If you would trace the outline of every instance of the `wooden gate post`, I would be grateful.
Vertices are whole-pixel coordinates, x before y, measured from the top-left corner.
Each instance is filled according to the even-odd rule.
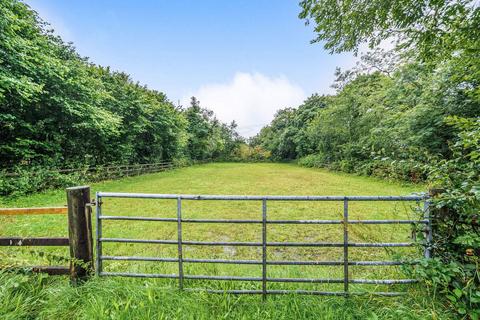
[[[80,280],[84,280],[88,277],[92,270],[93,262],[92,229],[91,214],[91,207],[86,204],[90,203],[90,186],[66,188],[68,208],[68,217],[70,252],[71,259],[70,266],[70,277],[73,284],[77,284]]]

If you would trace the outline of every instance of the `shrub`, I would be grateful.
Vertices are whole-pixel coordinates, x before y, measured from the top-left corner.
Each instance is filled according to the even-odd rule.
[[[318,168],[326,166],[325,165],[324,157],[322,155],[318,154],[311,154],[306,156],[299,159],[298,162],[299,165],[307,167],[314,167]]]
[[[253,147],[246,144],[240,144],[233,152],[230,160],[234,161],[253,162],[258,162],[269,161],[271,158],[271,152],[264,149],[260,146],[255,146]]]
[[[37,192],[42,190],[66,187],[80,184],[86,181],[84,172],[75,172],[67,174],[63,174],[53,170],[40,167],[36,167],[24,168],[18,167],[12,172],[8,173],[4,171],[0,173],[0,195],[18,196],[19,195]]]
[[[452,305],[458,313],[472,319],[480,319],[480,277],[479,273],[480,255],[480,224],[479,220],[480,202],[480,118],[474,119],[454,118],[446,120],[459,131],[456,141],[450,145],[453,154],[453,158],[433,161],[430,170],[430,179],[432,184],[442,187],[444,191],[432,200],[433,211],[432,215],[434,236],[433,241],[433,247],[435,259],[424,261],[414,269],[414,273],[435,289],[445,294]]]

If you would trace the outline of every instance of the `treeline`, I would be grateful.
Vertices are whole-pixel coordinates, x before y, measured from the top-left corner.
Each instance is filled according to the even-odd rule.
[[[427,180],[430,164],[441,159],[449,159],[454,154],[450,147],[459,131],[452,125],[455,117],[472,118],[480,116],[480,101],[477,96],[480,64],[468,64],[456,58],[445,60],[433,67],[422,61],[412,61],[391,65],[392,55],[379,50],[361,58],[365,63],[353,70],[337,73],[336,94],[325,96],[313,95],[297,108],[288,108],[278,111],[273,121],[251,140],[251,145],[257,145],[271,152],[275,160],[298,160],[301,165],[332,168],[343,171],[418,182]]]
[[[277,112],[273,121],[250,141],[251,145],[263,148],[271,153],[274,160],[296,160],[303,165],[333,168],[338,170],[418,182],[428,180],[431,164],[455,157],[454,145],[465,130],[475,130],[475,124],[469,129],[462,125],[463,119],[471,119],[474,124],[480,115],[480,7],[472,1],[409,2],[403,3],[380,0],[368,1],[359,1],[357,5],[347,4],[340,6],[326,0],[305,0],[300,2],[302,9],[300,17],[313,24],[317,36],[312,42],[323,42],[324,47],[334,53],[349,51],[358,52],[360,45],[367,44],[373,50],[362,56],[355,69],[344,71],[337,69],[336,80],[332,86],[336,89],[336,94],[320,96],[316,93],[299,106],[290,106]],[[377,47],[383,41],[394,41],[395,47],[387,52]]]
[[[185,108],[174,106],[163,93],[148,88],[132,80],[128,74],[93,64],[79,55],[71,44],[64,43],[35,12],[23,3],[16,0],[0,0],[0,170],[27,173],[34,171],[39,176],[39,171],[50,168],[72,168],[113,164],[153,163],[167,160],[183,161],[228,158],[234,149],[242,140],[236,132],[236,123],[224,124],[217,120],[212,112],[201,107],[196,99],[192,98],[191,105]],[[23,181],[21,186],[0,178],[0,193],[8,194],[27,185],[38,185],[39,181]]]

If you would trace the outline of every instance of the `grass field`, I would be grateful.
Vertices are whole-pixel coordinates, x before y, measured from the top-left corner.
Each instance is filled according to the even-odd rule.
[[[381,318],[433,319],[449,318],[449,314],[436,301],[432,300],[421,285],[351,285],[352,291],[405,291],[407,295],[396,298],[380,298],[369,295],[347,299],[339,297],[285,296],[271,296],[263,303],[260,296],[211,295],[204,293],[187,293],[176,290],[176,281],[115,278],[96,278],[77,288],[70,287],[66,278],[25,275],[0,274],[0,313],[7,318],[81,318],[85,319],[100,318],[177,318],[196,319],[200,318],[285,319],[312,318],[320,319]],[[424,191],[423,185],[403,185],[374,179],[299,167],[291,164],[239,164],[217,163],[190,167],[166,172],[99,183],[92,185],[93,191],[105,191],[186,194],[293,195],[403,195]],[[261,202],[231,201],[183,201],[183,218],[261,219]],[[0,218],[0,235],[5,236],[66,236],[66,216],[51,215],[47,216],[13,216]],[[221,241],[261,241],[261,225],[239,224],[184,224],[182,240]],[[268,219],[342,219],[343,202],[285,202],[268,202]],[[268,241],[316,242],[343,242],[342,225],[268,225]],[[176,200],[120,199],[105,198],[102,210],[104,215],[123,215],[176,217]],[[117,221],[104,221],[104,237],[114,237],[176,240],[177,228],[176,223]],[[350,219],[404,219],[417,218],[419,204],[392,202],[351,202],[350,207]],[[67,249],[41,248],[34,249],[4,248],[0,252],[2,265],[60,264],[68,258]],[[411,227],[407,225],[351,225],[350,240],[354,242],[411,242]],[[328,260],[341,261],[343,248],[272,248],[268,247],[268,260]],[[192,247],[184,247],[184,258],[250,259],[261,260],[261,248],[235,247]],[[132,256],[177,257],[177,246],[166,245],[105,243],[103,255]],[[284,277],[341,278],[343,274],[342,266],[268,266],[268,277]],[[199,274],[261,277],[261,265],[184,264],[185,274]],[[392,260],[418,257],[420,248],[350,248],[350,260]],[[104,270],[150,273],[178,273],[177,263],[105,261]],[[65,190],[57,190],[15,199],[0,199],[0,207],[65,205]],[[360,279],[392,279],[406,277],[398,267],[351,266],[350,277]],[[185,280],[185,287],[225,289],[261,289],[261,282],[215,282]],[[314,284],[268,283],[268,289],[295,289],[337,291],[343,289],[341,284]]]

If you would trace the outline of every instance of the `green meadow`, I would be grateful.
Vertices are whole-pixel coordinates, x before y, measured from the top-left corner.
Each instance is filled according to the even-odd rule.
[[[269,296],[265,303],[260,296],[215,295],[204,292],[182,292],[177,289],[177,280],[97,277],[78,287],[69,286],[67,277],[5,273],[0,275],[0,313],[11,319],[24,318],[122,319],[139,318],[155,319],[164,318],[200,319],[225,318],[256,319],[284,319],[317,318],[333,319],[368,318],[447,319],[450,315],[429,295],[423,284],[400,284],[394,285],[350,284],[351,292],[405,292],[401,297],[379,297],[369,294],[349,298],[299,295]],[[396,183],[287,164],[214,163],[176,169],[170,171],[92,184],[92,198],[96,191],[183,194],[258,195],[406,195],[425,191],[426,186]],[[184,200],[182,204],[182,217],[200,219],[262,219],[262,201],[206,201]],[[240,224],[184,223],[182,232],[184,241],[261,242],[261,224]],[[67,236],[66,217],[61,215],[39,215],[35,216],[4,216],[0,218],[0,235],[5,236]],[[267,214],[269,220],[302,219],[343,219],[343,202],[268,201]],[[267,226],[267,242],[343,242],[343,225],[289,225],[273,224]],[[103,198],[102,215],[159,217],[176,218],[177,200]],[[103,237],[119,238],[177,240],[177,224],[170,222],[116,221],[105,220],[103,224]],[[420,217],[421,202],[354,202],[349,204],[350,219],[416,219]],[[9,266],[67,264],[68,248],[23,247],[4,248],[0,252],[1,264]],[[412,225],[350,225],[350,242],[412,242]],[[184,246],[183,258],[199,259],[262,260],[262,247],[202,246]],[[267,259],[272,260],[343,261],[343,248],[267,247]],[[103,256],[178,257],[177,245],[118,243],[104,243]],[[184,274],[202,275],[262,277],[262,265],[184,263]],[[266,271],[269,278],[343,278],[343,266],[269,266]],[[402,248],[350,248],[349,257],[351,261],[406,260],[422,256],[421,247]],[[178,263],[125,261],[104,261],[104,271],[173,274],[178,272]],[[13,199],[0,199],[0,207],[58,206],[66,203],[65,190],[54,190]],[[400,279],[407,278],[400,266],[349,266],[350,279]],[[234,289],[260,290],[262,282],[185,280],[185,288]],[[270,282],[267,289],[293,289],[331,291],[341,291],[344,284],[294,283]]]

